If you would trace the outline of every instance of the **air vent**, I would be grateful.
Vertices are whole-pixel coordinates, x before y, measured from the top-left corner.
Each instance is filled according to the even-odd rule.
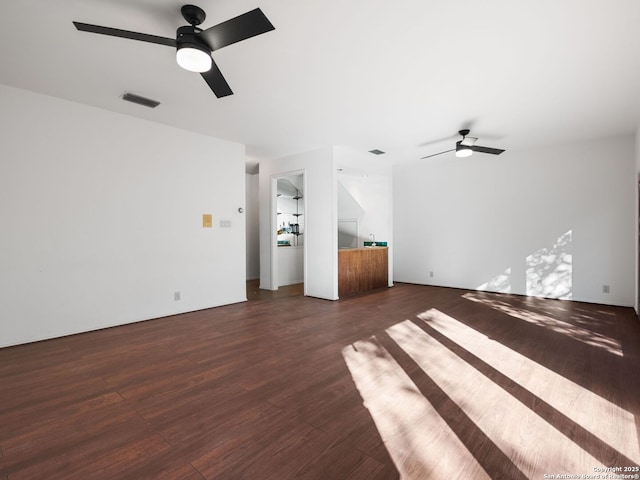
[[[153,108],[157,107],[161,103],[157,101],[127,92],[122,95],[123,100],[141,105],[146,107]]]
[[[369,151],[369,153],[371,153],[375,155],[380,155],[385,154],[385,152],[378,149],[374,149]]]

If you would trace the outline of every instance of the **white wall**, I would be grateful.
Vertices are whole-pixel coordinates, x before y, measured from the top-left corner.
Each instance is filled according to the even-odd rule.
[[[246,223],[246,278],[251,280],[259,278],[260,270],[259,243],[259,178],[258,174],[246,174],[246,207],[245,211]]]
[[[575,300],[627,306],[634,305],[635,194],[634,141],[632,135],[533,150],[506,152],[499,156],[480,155],[459,159],[452,154],[409,164],[397,165],[394,169],[395,280],[416,283],[570,298]],[[611,286],[609,295],[601,291],[604,284]]]
[[[338,197],[338,219],[358,218],[358,224],[359,236],[358,247],[362,247],[365,241],[369,241],[369,234],[374,233],[376,241],[387,241],[389,246],[389,286],[393,285],[393,256],[394,252],[393,231],[392,165],[384,156],[377,157],[369,153],[363,153],[340,147],[334,147],[334,156],[338,173],[338,180],[344,187],[343,195]],[[349,201],[341,201],[345,195],[350,196]]]
[[[271,261],[277,257],[276,236],[277,232],[275,192],[273,185],[276,177],[296,173],[303,173],[305,185],[304,189],[305,207],[304,254],[305,261],[304,282],[305,295],[332,300],[337,299],[337,221],[336,172],[332,149],[325,148],[260,163],[260,288],[273,290],[277,288],[277,262]]]
[[[244,146],[73,103],[0,85],[0,216],[2,223],[0,270],[0,347],[54,337],[245,300],[245,218],[236,210],[245,203]],[[214,228],[202,229],[203,213],[213,214]],[[219,220],[231,220],[231,228],[219,228]],[[174,291],[181,291],[181,301],[174,301]]]

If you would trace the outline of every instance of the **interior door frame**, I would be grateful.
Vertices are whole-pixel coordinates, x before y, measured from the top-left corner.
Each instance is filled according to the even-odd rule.
[[[300,175],[302,176],[303,198],[307,189],[307,178],[305,169],[300,169],[287,172],[281,172],[271,175],[270,180],[270,220],[271,272],[270,271],[271,290],[278,290],[278,255],[277,232],[278,225],[277,210],[277,179]],[[306,247],[306,241],[303,240],[303,281],[304,295],[307,296],[307,260],[308,250]],[[306,200],[303,204],[303,213],[304,217],[305,233],[307,228],[307,217]]]

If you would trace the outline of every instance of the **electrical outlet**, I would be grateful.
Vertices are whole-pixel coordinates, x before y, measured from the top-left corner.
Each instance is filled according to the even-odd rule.
[[[174,301],[180,301],[181,299],[181,292],[179,291],[175,291],[174,294]]]
[[[610,285],[602,285],[602,292],[606,294],[609,294],[610,292]]]
[[[434,277],[434,272],[432,271],[429,272],[429,277],[432,278]]]

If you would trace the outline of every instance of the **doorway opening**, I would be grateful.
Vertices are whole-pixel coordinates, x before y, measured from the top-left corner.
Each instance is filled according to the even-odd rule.
[[[273,179],[273,199],[275,206],[275,217],[272,221],[273,229],[273,237],[272,285],[276,287],[275,290],[286,289],[287,294],[293,294],[304,295],[304,286],[306,255],[305,250],[305,190],[304,173],[299,171],[277,176]]]

